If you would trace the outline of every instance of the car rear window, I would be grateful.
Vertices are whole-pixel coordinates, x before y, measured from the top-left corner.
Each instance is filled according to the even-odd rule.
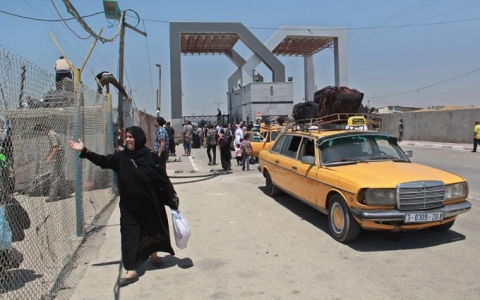
[[[279,134],[279,132],[277,131],[273,131],[271,134],[271,141],[277,140],[276,139]]]

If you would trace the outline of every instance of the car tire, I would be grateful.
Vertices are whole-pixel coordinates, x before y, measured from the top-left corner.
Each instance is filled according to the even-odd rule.
[[[340,195],[336,194],[331,199],[329,207],[328,216],[328,223],[331,235],[336,240],[340,242],[345,243],[355,240],[358,236],[361,228],[358,222],[354,218],[344,200]]]
[[[430,227],[429,229],[433,231],[435,231],[442,232],[447,231],[454,225],[455,221],[454,219],[453,221],[439,225],[439,226]]]
[[[280,190],[272,181],[268,171],[265,172],[266,184],[266,191],[267,195],[271,196],[275,196],[280,194],[281,192]]]

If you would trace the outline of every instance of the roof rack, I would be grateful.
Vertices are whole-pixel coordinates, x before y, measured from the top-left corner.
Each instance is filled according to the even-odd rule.
[[[286,123],[287,129],[306,131],[318,130],[320,132],[321,130],[334,129],[345,129],[345,127],[339,128],[338,127],[342,125],[346,126],[349,118],[351,117],[360,116],[366,119],[368,130],[383,131],[383,120],[381,116],[377,115],[362,113],[337,113],[317,118],[305,119],[300,120],[296,120],[292,122]],[[324,128],[327,124],[338,125],[337,128],[328,128]]]

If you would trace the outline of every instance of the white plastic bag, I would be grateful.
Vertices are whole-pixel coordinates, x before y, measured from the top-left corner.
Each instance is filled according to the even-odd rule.
[[[190,235],[190,230],[189,225],[187,221],[183,215],[181,214],[179,210],[171,210],[172,221],[173,225],[175,241],[178,248],[183,249],[187,247],[187,245]]]

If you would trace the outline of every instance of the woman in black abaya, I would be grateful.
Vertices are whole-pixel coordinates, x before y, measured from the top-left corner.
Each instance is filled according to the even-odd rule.
[[[140,127],[132,126],[126,130],[125,149],[116,153],[104,156],[88,150],[80,139],[76,142],[72,141],[67,142],[68,146],[72,149],[80,152],[80,157],[85,158],[104,169],[112,169],[117,173],[120,198],[120,225],[122,258],[124,267],[127,271],[126,275],[120,281],[120,286],[124,286],[137,281],[139,277],[136,271],[149,256],[153,264],[161,263],[156,252],[166,252],[174,255],[170,240],[168,221],[164,204],[168,204],[173,209],[178,209],[178,199],[164,168],[156,163],[156,155],[145,146],[146,140],[145,134]]]
[[[231,170],[231,158],[232,158],[230,149],[231,137],[226,135],[225,134],[224,129],[221,129],[219,135],[219,141],[220,155],[222,168],[225,170]]]

